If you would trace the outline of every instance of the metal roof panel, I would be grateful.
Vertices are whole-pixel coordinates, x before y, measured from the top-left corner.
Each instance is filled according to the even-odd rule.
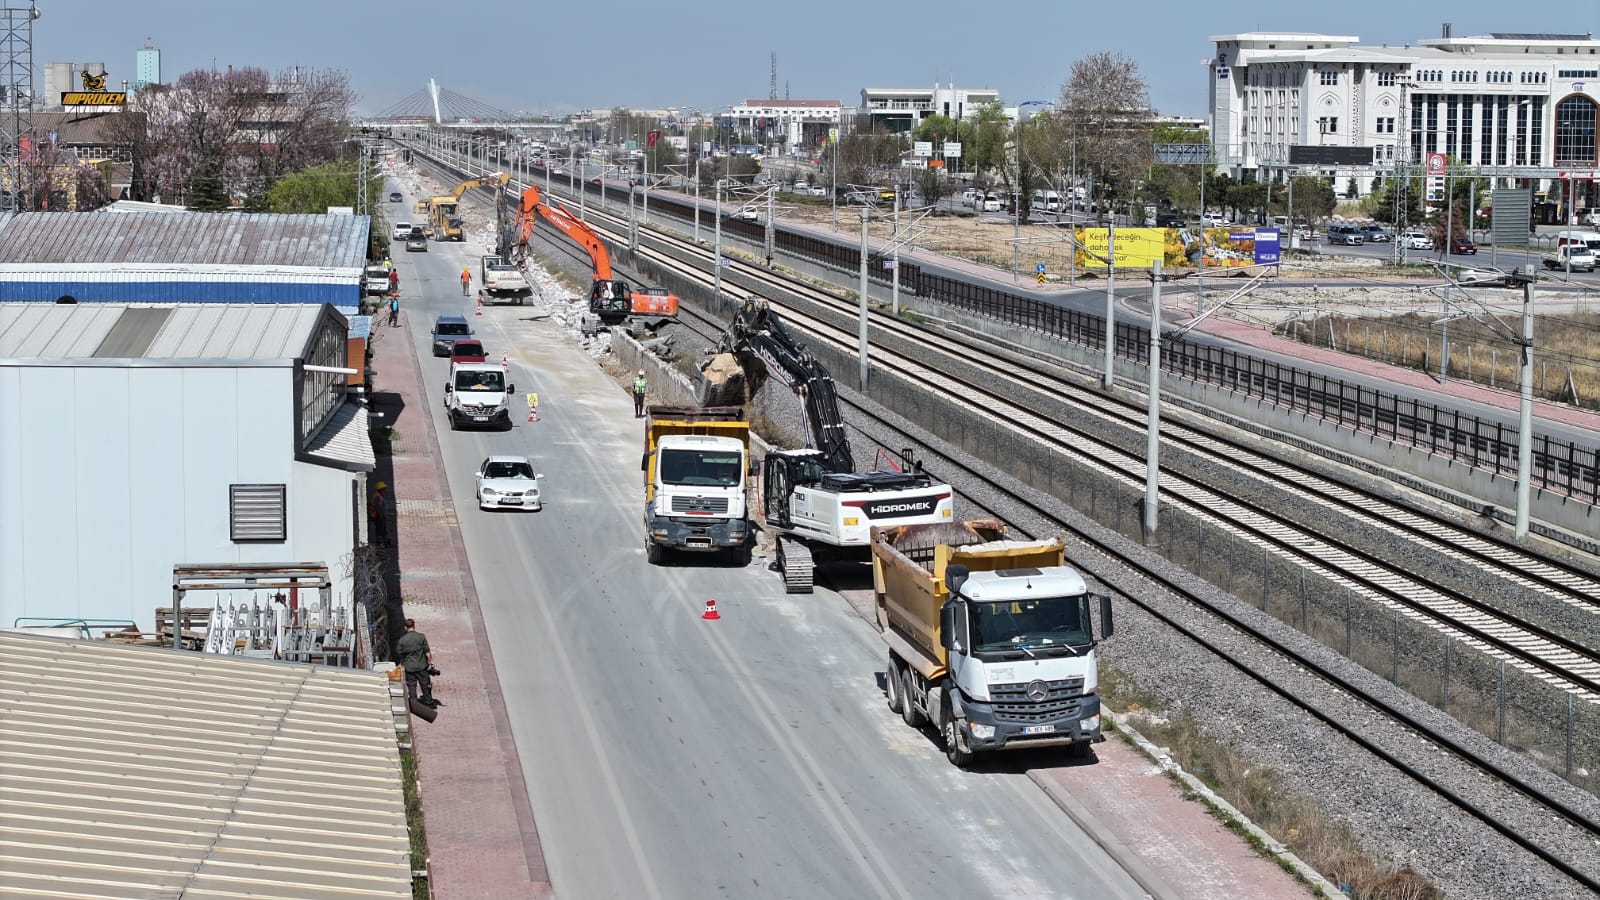
[[[369,216],[135,211],[103,216],[64,212],[25,212],[0,220],[0,263],[26,263],[34,265],[123,262],[358,267],[365,261]]]

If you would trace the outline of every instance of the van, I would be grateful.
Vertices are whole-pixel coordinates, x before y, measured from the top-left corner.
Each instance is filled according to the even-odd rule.
[[[1328,244],[1359,246],[1364,244],[1364,238],[1361,231],[1357,226],[1346,224],[1329,225],[1326,231]]]
[[[981,212],[997,212],[1001,210],[1002,206],[1000,199],[995,193],[985,193],[983,195],[975,194],[973,200],[973,206],[976,211]]]
[[[1053,212],[1060,211],[1063,207],[1060,193],[1051,190],[1033,191],[1031,205],[1034,210]]]
[[[1588,247],[1593,251],[1600,255],[1600,232],[1588,231],[1562,231],[1557,233],[1556,240],[1556,248],[1570,244],[1581,244]]]

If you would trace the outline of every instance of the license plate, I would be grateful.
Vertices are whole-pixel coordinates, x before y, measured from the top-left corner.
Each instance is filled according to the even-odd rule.
[[[1024,726],[1021,732],[1025,735],[1043,734],[1054,733],[1056,729],[1053,724],[1044,725]]]
[[[488,416],[474,416],[473,420],[477,422],[484,422],[488,421]]]
[[[516,505],[520,506],[523,502],[519,499],[505,498],[498,501],[500,505]]]

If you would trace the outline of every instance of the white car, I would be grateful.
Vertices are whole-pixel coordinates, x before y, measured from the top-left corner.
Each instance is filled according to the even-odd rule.
[[[543,475],[535,473],[530,460],[525,456],[497,455],[486,458],[476,472],[476,496],[480,509],[527,509],[538,511],[542,506],[539,482]]]
[[[405,241],[410,235],[413,225],[406,222],[396,222],[393,227],[393,241]]]
[[[1434,243],[1426,233],[1418,231],[1408,231],[1401,234],[1399,240],[1406,249],[1421,250],[1434,250]]]

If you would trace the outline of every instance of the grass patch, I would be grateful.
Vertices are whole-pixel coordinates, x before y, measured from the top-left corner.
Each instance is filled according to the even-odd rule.
[[[1291,792],[1283,774],[1271,768],[1255,765],[1233,746],[1205,732],[1197,721],[1188,715],[1165,715],[1165,700],[1120,671],[1107,667],[1100,674],[1100,693],[1109,705],[1118,710],[1151,742],[1166,749],[1175,761],[1356,900],[1442,900],[1445,894],[1414,869],[1391,867],[1364,852],[1357,837],[1344,825],[1332,821],[1311,798]],[[1242,835],[1261,853],[1267,850],[1237,823],[1221,817],[1227,828]]]
[[[428,857],[420,791],[417,785],[417,763],[414,750],[401,748],[400,753],[406,817],[410,840],[411,868],[413,872],[427,871]],[[430,884],[428,878],[414,875],[412,881],[412,900],[427,900],[430,896]]]

